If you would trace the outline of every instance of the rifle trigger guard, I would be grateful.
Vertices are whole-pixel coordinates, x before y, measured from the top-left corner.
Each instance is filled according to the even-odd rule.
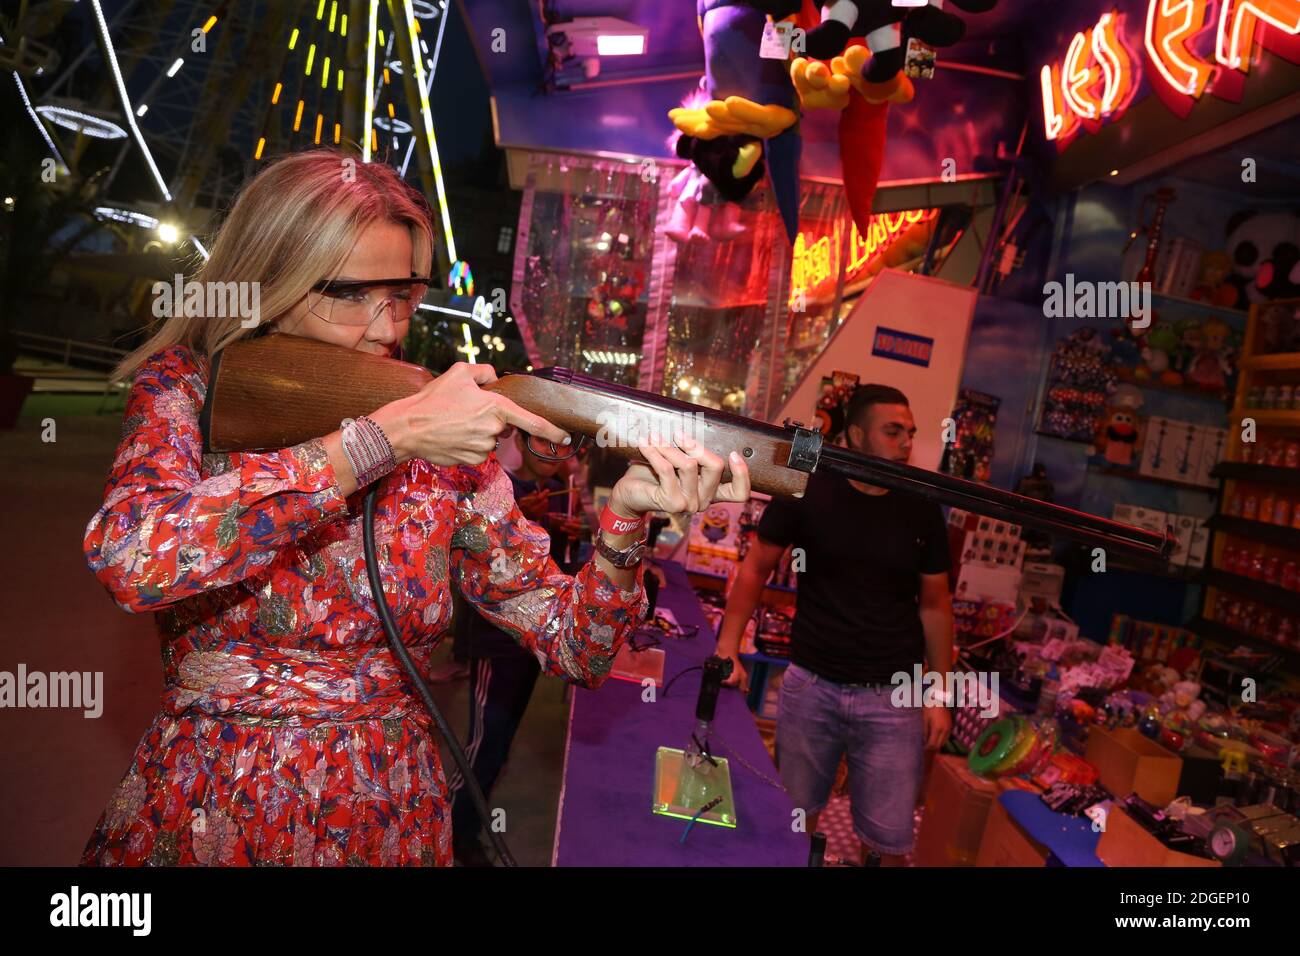
[[[810,473],[815,471],[819,460],[823,441],[823,437],[820,431],[807,428],[798,423],[793,423],[793,436],[787,466],[793,469]]]

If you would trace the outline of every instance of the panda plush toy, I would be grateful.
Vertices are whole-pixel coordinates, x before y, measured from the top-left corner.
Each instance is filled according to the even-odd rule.
[[[1233,215],[1227,224],[1227,252],[1233,263],[1233,273],[1225,280],[1239,291],[1234,308],[1248,309],[1251,304],[1276,299],[1300,297],[1300,211],[1282,212],[1264,212],[1243,210]]]

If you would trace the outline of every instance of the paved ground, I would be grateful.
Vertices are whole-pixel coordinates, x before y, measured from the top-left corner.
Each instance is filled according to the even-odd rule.
[[[74,865],[138,739],[155,712],[161,685],[158,645],[151,619],[118,611],[85,565],[81,545],[85,524],[100,503],[104,479],[118,439],[120,413],[96,415],[101,395],[37,395],[30,398],[16,429],[0,433],[0,524],[8,544],[0,554],[0,671],[14,673],[21,662],[30,671],[85,671],[103,673],[103,714],[93,720],[74,710],[0,708],[0,865]],[[521,865],[549,865],[558,797],[567,706],[561,681],[541,679],[492,804],[506,809],[507,839]],[[467,722],[465,681],[436,687],[435,694],[462,735]],[[42,441],[43,421],[53,420],[55,442]]]

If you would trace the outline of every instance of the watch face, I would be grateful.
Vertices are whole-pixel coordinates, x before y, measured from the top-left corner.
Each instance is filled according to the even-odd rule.
[[[637,564],[642,558],[647,548],[645,544],[638,544],[627,551],[625,557],[619,562],[619,566],[626,567]]]

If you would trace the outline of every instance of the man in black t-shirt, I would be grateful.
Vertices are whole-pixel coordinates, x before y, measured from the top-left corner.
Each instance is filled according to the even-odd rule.
[[[748,680],[737,656],[740,640],[770,575],[789,546],[796,572],[797,608],[791,634],[791,660],[782,682],[777,723],[777,760],[784,785],[806,816],[810,834],[829,798],[841,756],[847,759],[854,830],[865,849],[877,853],[886,865],[899,865],[913,846],[913,810],[921,782],[924,749],[940,748],[952,729],[946,707],[894,706],[893,677],[901,672],[911,676],[917,663],[945,675],[952,667],[953,620],[948,581],[950,559],[941,507],[919,497],[815,472],[801,500],[776,499],[767,507],[729,598],[716,651],[736,663],[730,683],[744,686]],[[852,449],[898,462],[908,462],[916,427],[905,394],[886,385],[864,385],[855,392],[846,411],[846,446]]]

